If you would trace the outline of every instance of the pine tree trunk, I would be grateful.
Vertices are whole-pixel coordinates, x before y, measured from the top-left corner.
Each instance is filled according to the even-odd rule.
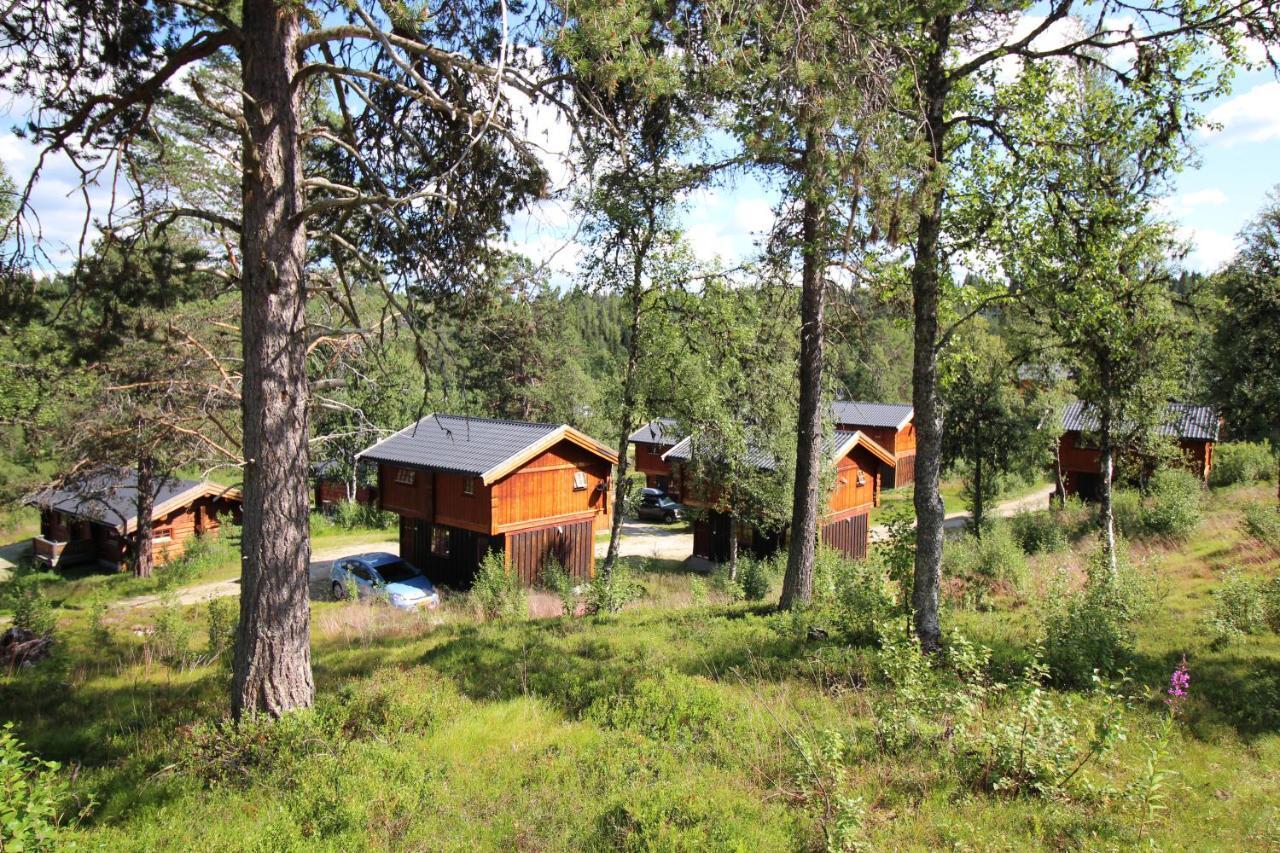
[[[983,524],[984,520],[983,467],[981,454],[977,453],[975,457],[972,520],[975,536],[980,539],[982,535]]]
[[[154,571],[153,509],[156,492],[154,472],[155,465],[154,459],[150,454],[144,452],[138,459],[137,474],[136,518],[134,575],[141,578],[151,578]]]
[[[234,717],[263,712],[275,717],[312,704],[314,692],[310,662],[308,569],[310,560],[307,419],[308,389],[305,365],[305,228],[298,216],[303,204],[299,98],[293,83],[298,64],[299,7],[270,0],[244,0],[243,9],[242,79],[248,136],[244,156],[242,256],[243,415],[245,464],[241,603],[231,701]]]
[[[804,181],[806,187],[802,216],[802,278],[799,383],[799,406],[797,424],[797,452],[789,549],[779,606],[786,609],[809,603],[812,597],[822,459],[822,390],[825,277],[820,240],[823,212],[821,200],[815,196],[817,180]],[[811,179],[822,152],[822,139],[811,131],[806,138],[803,167]]]
[[[1058,504],[1059,508],[1065,508],[1066,500],[1065,482],[1062,474],[1061,451],[1061,440],[1060,438],[1055,446],[1055,458],[1054,463],[1055,485],[1054,497]]]
[[[610,578],[618,559],[622,522],[622,515],[627,489],[627,476],[630,469],[628,455],[630,434],[635,428],[635,377],[638,360],[638,343],[641,303],[639,291],[632,291],[631,300],[630,337],[628,343],[627,361],[623,378],[623,401],[621,415],[621,429],[618,444],[617,480],[615,485],[614,512],[611,521],[610,539],[604,564],[600,572],[606,581]]]
[[[1100,420],[1099,448],[1101,475],[1100,489],[1101,521],[1103,531],[1105,552],[1110,573],[1114,577],[1118,570],[1116,535],[1113,501],[1114,452],[1111,435],[1111,415],[1109,407],[1104,407]]]
[[[931,51],[922,83],[926,100],[926,134],[931,153],[926,180],[932,186],[932,197],[919,216],[915,262],[912,271],[914,327],[913,374],[913,401],[917,438],[914,501],[917,522],[915,566],[912,597],[915,629],[923,651],[940,649],[939,597],[945,514],[940,488],[943,427],[943,413],[939,397],[937,356],[939,293],[939,243],[941,238],[943,179],[945,164],[945,104],[949,86],[944,63],[949,49],[950,16],[937,16],[931,27]]]

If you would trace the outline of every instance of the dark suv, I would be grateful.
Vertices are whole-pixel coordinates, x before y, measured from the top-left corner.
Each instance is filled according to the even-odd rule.
[[[636,512],[638,518],[642,520],[659,521],[666,523],[672,523],[684,517],[684,507],[659,490],[645,488],[642,493]]]

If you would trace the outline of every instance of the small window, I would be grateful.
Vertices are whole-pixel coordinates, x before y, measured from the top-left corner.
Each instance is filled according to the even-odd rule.
[[[468,495],[474,495],[474,477],[466,477],[463,486],[463,494]]]
[[[172,537],[172,526],[158,526],[153,529],[153,542],[158,542],[170,540]]]
[[[364,564],[352,562],[349,566],[349,570],[357,579],[372,583],[373,577],[371,572]]]
[[[573,481],[573,487],[574,491],[585,490],[587,487],[586,473],[582,471],[575,471]]]
[[[449,557],[451,552],[451,539],[450,532],[447,528],[440,526],[433,526],[431,533],[431,552],[433,556],[445,558]]]
[[[856,481],[858,486],[864,486],[867,481],[867,477],[865,472],[859,471],[857,475]]]
[[[395,483],[413,486],[416,478],[416,471],[410,469],[400,468],[396,470]]]

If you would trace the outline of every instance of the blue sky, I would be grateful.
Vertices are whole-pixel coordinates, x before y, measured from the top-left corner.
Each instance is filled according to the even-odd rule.
[[[1165,211],[1190,246],[1187,268],[1209,272],[1231,258],[1239,229],[1254,216],[1280,181],[1280,84],[1268,71],[1248,71],[1237,74],[1232,91],[1205,106],[1208,118],[1222,127],[1196,135],[1198,161],[1177,177],[1174,192],[1164,202]],[[683,221],[693,250],[703,260],[721,259],[730,263],[750,257],[756,240],[771,227],[773,195],[752,179],[739,179],[735,184],[697,192],[688,201]],[[44,232],[46,249],[57,267],[67,267],[80,232],[84,207],[69,166],[60,161],[50,164],[35,192],[35,204]],[[566,281],[583,249],[574,239],[574,225],[563,203],[545,203],[513,220],[509,244],[556,269],[555,280]],[[0,111],[0,157],[11,175],[21,182],[34,164],[34,150],[7,127],[22,117]],[[532,115],[531,130],[550,153],[565,148],[568,134],[554,119]],[[556,175],[562,187],[569,179],[567,171]],[[98,188],[92,195],[105,200],[106,188]]]

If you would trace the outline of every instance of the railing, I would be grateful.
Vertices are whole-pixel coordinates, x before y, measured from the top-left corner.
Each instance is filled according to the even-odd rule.
[[[64,541],[57,541],[38,536],[33,538],[34,552],[36,559],[53,565],[57,563],[68,543]]]

